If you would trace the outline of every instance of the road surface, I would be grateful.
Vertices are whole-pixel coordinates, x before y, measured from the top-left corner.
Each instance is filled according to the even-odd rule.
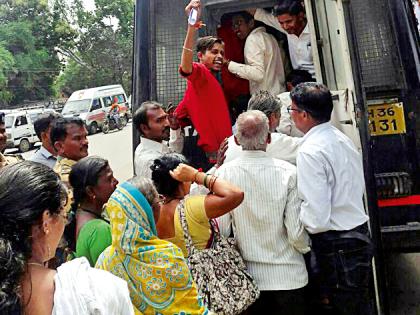
[[[101,132],[94,135],[88,136],[89,144],[89,155],[96,155],[108,159],[111,167],[114,172],[114,176],[121,182],[125,181],[133,176],[132,147],[132,134],[131,130],[132,126],[130,122],[122,131],[110,131],[107,135]],[[23,154],[24,158],[27,159],[31,157],[34,153],[37,147],[35,147],[35,150],[30,151]],[[7,150],[7,152],[13,152],[17,150]]]

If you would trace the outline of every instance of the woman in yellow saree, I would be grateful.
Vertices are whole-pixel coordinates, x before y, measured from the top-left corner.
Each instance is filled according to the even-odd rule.
[[[181,250],[172,243],[158,239],[152,209],[148,202],[138,188],[129,182],[125,182],[118,187],[109,200],[106,210],[110,219],[112,235],[112,245],[101,254],[97,262],[96,267],[107,271],[127,281],[132,302],[135,308],[136,314],[154,315],[209,314],[209,313],[198,293]]]

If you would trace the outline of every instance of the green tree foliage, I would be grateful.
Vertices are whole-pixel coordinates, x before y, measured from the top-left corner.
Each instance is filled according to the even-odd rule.
[[[95,12],[87,11],[80,0],[75,0],[69,9],[72,15],[70,19],[74,22],[74,28],[79,35],[73,48],[60,47],[61,51],[69,60],[65,69],[56,82],[57,90],[67,93],[80,89],[109,84],[122,84],[128,93],[131,89],[131,71],[134,23],[134,0],[95,0]]]
[[[14,67],[15,61],[12,54],[6,49],[2,43],[0,43],[0,102],[9,102],[13,96],[7,88],[9,76],[16,71]]]
[[[82,0],[2,0],[0,4],[0,105],[11,104],[18,104],[25,100],[43,100],[62,92],[70,93],[74,90],[101,85],[114,84],[122,84],[128,93],[130,91],[133,31],[134,25],[134,0],[95,0],[95,9],[92,13],[84,7]]]
[[[71,45],[77,35],[67,22],[48,5],[48,0],[7,0],[0,3],[0,39],[3,49],[13,56],[11,60],[9,57],[3,66],[2,72],[6,81],[1,85],[0,104],[18,104],[25,100],[41,100],[50,97],[54,94],[53,85],[62,68],[62,64],[56,51],[56,47]]]

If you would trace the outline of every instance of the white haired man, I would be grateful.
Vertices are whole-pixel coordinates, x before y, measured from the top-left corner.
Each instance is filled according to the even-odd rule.
[[[229,214],[220,219],[220,227],[223,235],[229,235],[232,227],[239,248],[249,271],[254,278],[261,292],[260,298],[250,307],[249,314],[289,314],[298,315],[304,313],[304,299],[303,292],[308,280],[308,275],[302,253],[309,252],[308,237],[299,219],[300,203],[297,193],[297,180],[296,167],[289,163],[281,160],[269,157],[266,152],[267,146],[271,140],[271,135],[269,129],[269,120],[263,112],[256,110],[250,110],[238,116],[235,140],[242,148],[242,152],[238,158],[221,166],[216,173],[219,177],[234,183],[243,189],[245,196],[243,203]]]
[[[271,133],[271,141],[267,146],[266,152],[271,157],[287,161],[295,165],[296,163],[296,158],[301,140],[301,138],[291,137],[282,133],[277,133],[276,129],[279,125],[281,114],[280,115],[281,107],[279,102],[269,91],[259,91],[251,97],[248,103],[248,110],[258,110],[263,112],[267,116],[269,123],[269,130]],[[225,163],[230,161],[240,156],[242,150],[241,146],[235,143],[234,137],[233,135],[228,138],[228,147],[225,154],[226,158]]]

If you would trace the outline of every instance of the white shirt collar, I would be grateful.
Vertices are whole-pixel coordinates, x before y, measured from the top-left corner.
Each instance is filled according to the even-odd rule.
[[[164,153],[165,151],[165,146],[166,146],[164,142],[160,143],[156,141],[141,137],[141,143],[143,148],[148,150],[155,151],[160,153]]]
[[[250,34],[255,33],[262,32],[266,32],[266,28],[264,26],[260,26],[252,30]]]
[[[330,121],[315,126],[310,129],[302,138],[302,143],[304,142],[310,137],[322,131],[331,127],[332,126]]]
[[[256,158],[266,157],[268,156],[266,152],[265,151],[257,150],[242,150],[241,157]]]
[[[308,22],[307,22],[305,27],[302,32],[301,35],[304,34],[310,34],[309,26]]]
[[[56,159],[56,157],[52,154],[42,145],[41,146],[39,149],[40,154],[44,156],[47,159],[53,158]]]

